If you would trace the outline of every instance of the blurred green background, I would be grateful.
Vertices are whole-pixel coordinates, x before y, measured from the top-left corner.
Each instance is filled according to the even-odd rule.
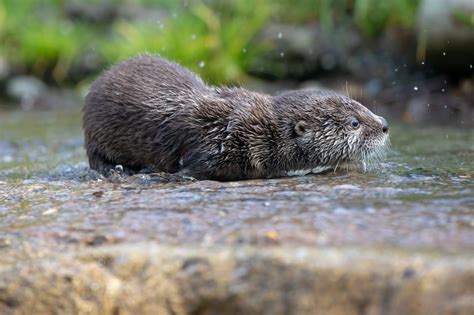
[[[255,40],[264,26],[274,22],[279,23],[306,24],[317,23],[322,29],[331,30],[344,21],[349,21],[368,38],[379,36],[386,29],[392,27],[412,29],[415,23],[418,0],[340,0],[262,1],[246,0],[228,1],[220,0],[206,1],[140,0],[82,1],[52,0],[4,0],[0,5],[0,54],[10,65],[53,84],[69,84],[88,80],[109,64],[143,52],[157,53],[175,60],[199,72],[208,80],[214,83],[234,83],[245,79],[252,60],[274,47],[263,41],[255,45]]]
[[[384,114],[400,117],[407,122],[425,120],[429,122],[446,121],[463,122],[473,114],[474,84],[474,1],[466,0],[298,0],[237,0],[233,1],[215,0],[2,0],[0,6],[0,106],[25,109],[78,108],[92,81],[109,65],[141,53],[159,54],[194,70],[211,84],[241,85],[271,93],[286,89],[312,87],[333,89],[350,95],[368,106],[377,103],[388,108]]]

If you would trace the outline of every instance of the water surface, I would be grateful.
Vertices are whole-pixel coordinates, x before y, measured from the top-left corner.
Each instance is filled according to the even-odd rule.
[[[387,159],[378,169],[367,172],[340,170],[317,175],[266,180],[255,180],[223,183],[212,181],[178,181],[174,176],[146,175],[105,179],[88,169],[83,144],[79,112],[0,112],[0,247],[26,240],[33,244],[40,242],[97,246],[103,244],[149,240],[169,244],[256,244],[275,245],[387,247],[444,251],[474,251],[474,147],[473,129],[398,125],[391,127],[392,148]]]

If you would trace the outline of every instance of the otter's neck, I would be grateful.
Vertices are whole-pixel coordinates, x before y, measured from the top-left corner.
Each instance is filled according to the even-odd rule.
[[[274,148],[273,156],[276,157],[274,162],[276,165],[272,168],[280,170],[285,174],[295,172],[295,176],[304,171],[311,171],[312,166],[307,153],[298,141],[298,136],[295,131],[295,125],[299,120],[301,114],[296,107],[289,103],[282,97],[277,96],[271,98],[271,102],[270,102],[273,113],[276,126],[277,134],[275,142],[277,144]]]

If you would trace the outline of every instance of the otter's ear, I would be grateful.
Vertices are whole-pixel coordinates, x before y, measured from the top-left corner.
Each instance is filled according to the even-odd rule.
[[[295,129],[296,134],[299,136],[301,136],[306,132],[307,128],[307,123],[304,121],[298,121],[295,125],[294,129]]]

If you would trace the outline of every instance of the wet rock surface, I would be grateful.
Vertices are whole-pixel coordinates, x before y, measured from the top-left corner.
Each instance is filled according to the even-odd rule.
[[[97,249],[40,255],[29,253],[30,258],[19,261],[13,266],[0,269],[0,311],[5,314],[54,313],[60,309],[62,313],[115,314],[362,314],[469,314],[474,308],[472,301],[474,272],[470,266],[473,256],[440,256],[428,254],[346,249],[313,249],[302,247],[255,248],[246,246],[232,247],[211,247],[163,246],[147,243],[130,245],[107,246]]]
[[[167,174],[154,174],[127,176],[116,173],[106,178],[88,169],[82,143],[79,113],[0,113],[0,122],[4,128],[0,137],[0,314],[55,313],[123,314],[472,314],[474,298],[474,202],[472,129],[458,129],[447,127],[412,127],[391,125],[393,148],[386,162],[366,172],[345,169],[311,176],[234,182],[196,181]]]
[[[154,183],[147,176],[140,175],[120,180],[104,180],[77,182],[62,178],[51,181],[25,180],[15,187],[0,186],[0,191],[4,194],[1,228],[6,239],[47,239],[53,242],[91,246],[131,241],[156,241],[160,243],[223,245],[229,244],[335,246],[347,245],[439,249],[450,251],[474,248],[470,189],[472,178],[466,174],[451,179],[451,185],[466,186],[464,191],[445,191],[445,182],[429,192],[424,192],[424,186],[440,180],[426,175],[420,174],[382,177],[387,181],[411,181],[410,185],[383,185],[366,190],[360,182],[378,182],[371,174],[330,174],[282,179],[228,183],[205,181],[184,181],[167,183],[170,178],[154,175]],[[436,194],[440,202],[434,203],[430,194]]]

